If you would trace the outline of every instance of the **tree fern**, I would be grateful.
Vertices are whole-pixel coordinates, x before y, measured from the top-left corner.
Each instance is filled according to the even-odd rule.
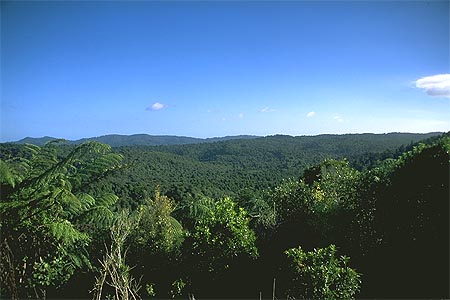
[[[110,208],[112,206],[117,202],[118,198],[115,194],[106,193],[98,197],[91,206],[85,209],[85,211],[80,214],[78,218],[78,223],[85,224],[90,224],[96,227],[101,228],[105,228],[111,226],[115,218],[115,215]]]
[[[14,187],[15,183],[15,178],[7,164],[1,160],[0,161],[0,184],[3,185],[9,185],[13,187]]]
[[[80,240],[85,241],[89,241],[90,237],[86,234],[81,232],[74,228],[71,222],[67,220],[61,220],[63,221],[54,222],[47,225],[49,229],[49,233],[61,243],[64,244],[70,244]]]
[[[190,217],[196,219],[200,219],[206,216],[213,211],[213,210],[215,206],[215,200],[211,198],[206,197],[202,197],[199,201],[193,202],[189,208],[190,210]]]
[[[0,259],[2,292],[7,290],[12,298],[29,296],[28,291],[44,288],[50,284],[60,284],[67,280],[76,268],[91,265],[86,263],[88,259],[86,248],[91,239],[89,226],[106,226],[111,223],[114,216],[110,208],[118,199],[113,194],[93,195],[84,192],[87,186],[105,173],[120,168],[121,156],[113,153],[108,145],[92,142],[79,145],[64,158],[58,159],[56,141],[41,147],[30,145],[25,146],[29,154],[29,159],[0,161],[0,174],[2,189],[0,205],[1,228],[2,240],[1,245],[2,255]],[[15,270],[13,276],[9,276],[4,270]],[[68,261],[68,266],[61,262]],[[65,265],[64,269],[57,264]]]

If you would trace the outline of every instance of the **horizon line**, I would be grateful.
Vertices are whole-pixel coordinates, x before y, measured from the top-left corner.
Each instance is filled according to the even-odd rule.
[[[67,141],[77,141],[85,139],[92,139],[110,136],[118,136],[127,137],[140,135],[144,135],[154,137],[170,137],[189,138],[203,140],[224,138],[231,137],[239,137],[246,136],[250,137],[261,138],[275,136],[289,136],[294,137],[311,136],[334,135],[340,136],[343,135],[355,135],[372,134],[376,135],[393,134],[421,134],[446,133],[450,131],[442,131],[420,132],[391,131],[389,132],[358,132],[336,133],[322,133],[302,134],[296,135],[284,133],[276,133],[264,135],[246,134],[225,135],[221,136],[199,137],[185,135],[167,134],[158,134],[140,133],[126,134],[112,133],[95,136],[77,138],[73,139],[69,139],[60,137],[55,137],[46,135],[38,137],[28,136],[16,140],[0,141],[0,143],[15,143],[21,141],[25,139],[44,139],[42,138],[61,139]]]

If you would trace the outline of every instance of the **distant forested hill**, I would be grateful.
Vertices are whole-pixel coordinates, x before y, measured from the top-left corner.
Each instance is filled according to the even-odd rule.
[[[126,135],[112,134],[75,140],[67,140],[67,144],[80,144],[87,141],[95,141],[110,145],[112,147],[135,146],[183,145],[209,143],[236,140],[248,140],[257,139],[270,142],[263,142],[260,144],[269,145],[271,141],[281,141],[285,144],[287,142],[291,145],[299,145],[306,147],[318,145],[322,148],[328,151],[334,151],[330,147],[338,147],[338,151],[346,151],[345,146],[349,147],[352,141],[358,141],[367,145],[373,144],[380,149],[388,145],[396,147],[401,145],[419,141],[434,136],[442,134],[438,132],[425,134],[405,133],[373,134],[356,134],[334,135],[301,136],[277,135],[264,137],[260,137],[251,135],[243,135],[207,138],[197,138],[181,136],[167,135],[154,135],[142,134]],[[42,146],[46,143],[60,138],[46,136],[39,138],[28,137],[12,143],[23,144],[27,143]],[[325,146],[327,141],[331,142],[329,146]],[[176,149],[178,152],[184,150]]]
[[[58,138],[48,136],[44,136],[39,138],[27,137],[12,143],[23,144],[32,144],[40,146],[42,146],[47,143],[53,140],[57,140]]]
[[[199,161],[210,162],[224,162],[247,167],[251,167],[253,163],[268,163],[273,160],[284,161],[293,159],[299,161],[304,155],[311,156],[327,156],[329,155],[348,158],[368,153],[377,153],[385,151],[392,151],[399,147],[418,142],[435,136],[439,136],[441,133],[418,134],[404,133],[391,133],[387,134],[357,134],[335,135],[300,136],[295,137],[286,135],[279,135],[257,138],[250,140],[233,140],[222,143],[215,143],[211,145],[202,144],[169,146],[157,148],[159,151],[168,152],[191,158]]]
[[[402,133],[392,133],[388,134],[350,134],[342,135],[294,136],[278,135],[265,137],[243,136],[208,139],[198,139],[185,137],[137,135],[128,136],[112,135],[70,142],[60,148],[63,155],[72,149],[72,145],[91,140],[107,143],[113,146],[124,145],[115,149],[124,156],[125,169],[101,179],[96,185],[96,189],[111,191],[117,194],[124,206],[135,206],[146,195],[147,191],[152,191],[159,185],[161,192],[177,199],[200,195],[219,197],[227,195],[239,195],[247,190],[259,192],[277,185],[285,179],[292,178],[299,178],[307,168],[329,158],[340,159],[345,157],[354,168],[362,170],[376,166],[377,161],[398,156],[417,142],[438,137],[439,133],[420,134]],[[6,156],[18,156],[17,145],[2,144],[0,159]],[[26,139],[20,141],[35,143],[48,142],[52,138],[46,137],[38,140]],[[146,146],[147,143],[159,144],[159,146]]]
[[[72,140],[66,141],[70,144],[80,144],[87,141],[95,141],[107,144],[113,147],[142,145],[141,146],[171,145],[180,145],[187,144],[206,143],[238,139],[249,139],[256,138],[256,136],[245,135],[207,138],[206,139],[181,136],[163,135],[153,135],[143,134],[125,135],[111,134],[97,137],[85,138],[77,140]],[[42,146],[46,143],[59,138],[44,136],[46,137],[38,138],[27,137],[14,143],[23,144],[27,143]]]
[[[260,138],[223,141],[214,143],[205,143],[185,145],[150,146],[132,146],[120,147],[115,150],[124,155],[124,161],[129,167],[119,174],[110,176],[102,181],[106,189],[111,189],[121,197],[127,204],[145,191],[152,191],[156,186],[160,186],[162,192],[176,199],[183,198],[187,195],[204,195],[216,197],[239,194],[246,190],[261,191],[279,184],[283,179],[300,177],[305,169],[328,158],[346,158],[353,167],[361,170],[373,167],[379,160],[396,157],[419,141],[439,136],[435,133],[425,134],[413,134],[393,133],[391,134],[359,134],[306,136],[296,137],[279,135]]]

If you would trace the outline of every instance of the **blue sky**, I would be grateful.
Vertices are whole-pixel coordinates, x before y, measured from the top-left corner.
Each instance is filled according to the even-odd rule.
[[[330,133],[450,131],[450,92],[449,5],[449,1],[383,1],[379,2],[361,1],[228,1],[50,2],[11,2],[1,1],[1,141],[17,140],[27,136],[39,137],[46,135],[71,139],[115,133],[122,134],[146,133],[206,137],[245,134],[263,135],[278,134],[296,135]]]

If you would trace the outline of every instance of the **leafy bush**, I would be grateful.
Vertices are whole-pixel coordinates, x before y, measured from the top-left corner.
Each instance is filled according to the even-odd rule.
[[[231,260],[239,255],[244,254],[254,257],[257,257],[257,249],[255,244],[256,238],[254,233],[249,226],[249,220],[246,212],[243,208],[237,207],[236,203],[230,198],[226,197],[214,203],[211,208],[202,217],[197,220],[192,233],[194,253],[200,257],[202,263],[206,263],[209,271],[215,271],[219,268],[227,267]]]
[[[349,257],[344,256],[336,257],[336,248],[333,244],[325,248],[315,249],[309,252],[305,252],[301,247],[289,249],[285,253],[289,261],[289,268],[288,272],[291,277],[291,282],[290,287],[286,290],[288,298],[307,298],[326,299],[331,298],[336,299],[346,299],[353,298],[360,288],[360,275],[353,269],[348,266]]]

